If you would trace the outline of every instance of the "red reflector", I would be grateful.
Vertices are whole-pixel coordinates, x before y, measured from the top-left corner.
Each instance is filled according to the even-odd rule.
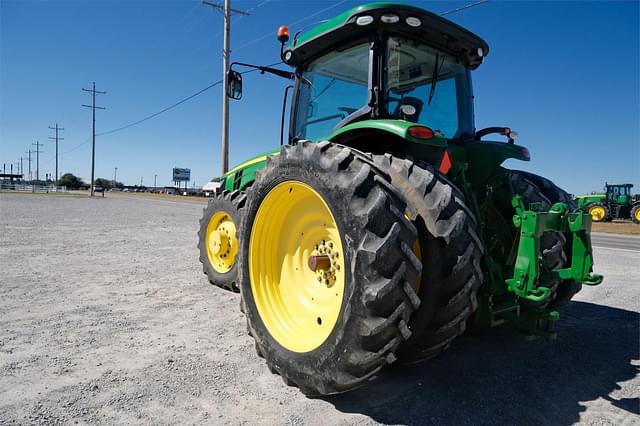
[[[528,149],[526,148],[522,148],[521,152],[524,157],[528,159],[530,159],[530,154]]]
[[[434,134],[433,130],[427,127],[419,126],[412,126],[414,127],[410,127],[408,131],[410,136],[411,136],[418,139],[422,139],[426,140],[434,138]]]
[[[452,166],[452,162],[450,156],[446,150],[445,150],[442,158],[440,164],[439,169],[440,173],[445,174],[447,174],[449,170],[450,170]]]
[[[508,136],[511,132],[511,129],[507,127],[506,126],[503,130],[504,133],[503,134]]]

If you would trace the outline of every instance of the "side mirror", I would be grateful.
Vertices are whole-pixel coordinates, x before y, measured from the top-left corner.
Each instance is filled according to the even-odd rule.
[[[233,70],[229,70],[227,74],[227,95],[230,99],[238,100],[242,98],[242,75],[238,72]]]

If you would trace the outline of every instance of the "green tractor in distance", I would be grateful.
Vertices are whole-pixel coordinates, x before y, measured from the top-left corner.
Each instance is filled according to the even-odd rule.
[[[600,285],[602,277],[592,273],[591,216],[579,211],[569,195],[546,178],[500,166],[508,158],[530,161],[529,150],[514,143],[516,134],[505,126],[475,130],[470,72],[480,66],[489,50],[487,43],[462,27],[418,7],[396,3],[372,3],[349,10],[290,40],[286,27],[280,27],[281,58],[293,71],[235,63],[228,74],[228,96],[238,100],[242,94],[242,77],[233,67],[243,66],[292,80],[292,102],[287,141],[282,146],[237,166],[221,177],[223,191],[211,199],[201,219],[198,243],[203,270],[213,284],[241,293],[241,306],[259,355],[265,359],[270,370],[308,395],[324,395],[348,391],[369,381],[383,367],[398,360],[409,363],[428,360],[445,351],[464,330],[509,326],[528,337],[554,338],[559,311],[583,285]],[[491,134],[506,138],[506,143],[482,139]]]
[[[576,201],[581,210],[590,214],[593,222],[610,221],[616,219],[631,219],[635,224],[640,224],[640,195],[631,195],[631,189],[634,184],[613,184],[605,183],[604,193],[585,195],[576,197]]]

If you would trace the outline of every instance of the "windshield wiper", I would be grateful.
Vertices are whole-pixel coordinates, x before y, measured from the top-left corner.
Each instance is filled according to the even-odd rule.
[[[322,89],[320,91],[316,96],[311,99],[311,103],[315,101],[322,95],[332,86],[336,83],[337,79],[336,78],[332,78],[326,86]],[[316,86],[311,86],[314,87]]]
[[[435,60],[435,67],[433,77],[433,81],[431,86],[427,104],[429,107],[431,103],[434,95],[437,83],[438,76],[441,68],[444,62],[445,57],[443,56],[441,63],[438,66],[439,55],[440,54],[436,53]]]

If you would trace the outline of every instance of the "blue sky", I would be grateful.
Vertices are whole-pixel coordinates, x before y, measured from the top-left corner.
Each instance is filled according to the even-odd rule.
[[[56,123],[65,128],[60,146],[60,174],[68,171],[87,179],[90,175],[91,143],[84,143],[91,136],[91,111],[80,106],[91,102],[88,94],[80,90],[95,81],[99,90],[107,91],[97,102],[108,109],[97,112],[97,132],[118,128],[155,112],[221,79],[222,16],[196,0],[172,1],[0,1],[0,163],[16,162],[38,140],[44,144],[40,167],[41,176],[54,171],[54,147],[48,127]],[[476,128],[504,124],[520,132],[519,142],[529,148],[533,157],[530,163],[510,162],[506,165],[530,170],[548,177],[574,194],[600,189],[605,181],[632,182],[640,193],[640,129],[639,2],[544,2],[492,1],[449,16],[455,22],[482,36],[492,48],[484,64],[474,74]],[[152,184],[156,173],[159,185],[170,185],[172,166],[191,168],[197,186],[220,173],[220,85],[166,113],[131,128],[97,138],[96,176],[110,178],[118,166],[118,179],[128,184]],[[232,40],[233,60],[265,64],[278,62],[279,47],[274,34],[280,24],[291,24],[292,33],[364,2],[347,1],[234,1],[233,8],[253,9],[250,17],[234,18]],[[277,146],[284,80],[255,73],[244,76],[244,99],[230,103],[230,164]],[[471,2],[415,1],[418,6],[440,13]]]

